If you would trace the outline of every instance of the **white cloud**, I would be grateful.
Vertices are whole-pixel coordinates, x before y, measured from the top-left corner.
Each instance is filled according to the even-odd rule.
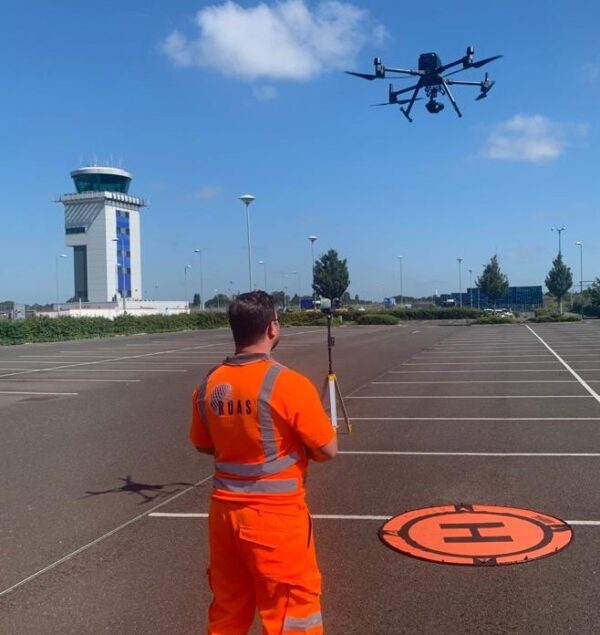
[[[260,86],[255,86],[253,89],[253,93],[255,97],[258,101],[266,101],[274,99],[277,95],[277,91],[275,87],[268,85],[264,85]]]
[[[271,4],[262,3],[246,8],[230,0],[220,4],[207,7],[197,13],[195,19],[199,32],[188,37],[175,30],[163,42],[162,49],[174,64],[181,66],[195,66],[215,69],[225,75],[251,81],[258,79],[282,80],[306,80],[328,70],[351,67],[358,51],[369,41],[380,42],[385,36],[385,29],[372,20],[368,11],[347,3],[329,0],[320,2],[311,10],[303,0],[285,0]]]
[[[480,154],[488,159],[526,161],[535,163],[553,160],[563,154],[566,148],[575,137],[584,137],[587,133],[587,126],[583,124],[563,123],[555,122],[540,114],[530,115],[517,114],[509,120],[497,125],[488,138],[486,145]]]

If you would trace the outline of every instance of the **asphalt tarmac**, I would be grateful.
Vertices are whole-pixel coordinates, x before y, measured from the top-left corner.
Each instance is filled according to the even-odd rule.
[[[340,436],[340,455],[328,464],[311,464],[308,487],[324,584],[323,609],[327,634],[468,633],[596,633],[600,631],[599,572],[600,528],[600,321],[582,323],[467,327],[460,324],[410,323],[397,327],[345,327],[335,329],[334,364],[353,424],[353,434]],[[211,458],[198,455],[187,442],[191,390],[205,372],[232,350],[227,330],[19,346],[0,349],[0,632],[9,634],[152,633],[203,633],[209,594],[206,581],[206,515],[210,493]],[[573,527],[574,540],[564,551],[539,560],[507,566],[450,566],[411,558],[383,546],[376,533],[386,519],[411,509],[454,504],[497,505],[531,509],[563,519]],[[324,329],[287,328],[275,358],[323,383],[327,358]]]

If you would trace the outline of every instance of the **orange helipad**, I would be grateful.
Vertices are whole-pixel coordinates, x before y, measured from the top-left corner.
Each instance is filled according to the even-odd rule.
[[[500,565],[526,562],[553,554],[565,548],[571,542],[573,535],[571,527],[562,520],[531,510],[494,506],[460,504],[419,509],[406,512],[387,521],[379,531],[380,538],[389,547],[412,557],[445,564],[478,565]]]

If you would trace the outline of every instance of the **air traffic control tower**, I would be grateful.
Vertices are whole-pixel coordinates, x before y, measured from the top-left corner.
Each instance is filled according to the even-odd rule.
[[[126,298],[136,300],[142,297],[140,228],[140,209],[146,205],[144,200],[128,194],[132,174],[119,168],[94,166],[80,168],[71,172],[77,193],[63,195],[57,200],[64,204],[66,245],[73,248],[74,276],[74,298],[83,302],[104,303]]]

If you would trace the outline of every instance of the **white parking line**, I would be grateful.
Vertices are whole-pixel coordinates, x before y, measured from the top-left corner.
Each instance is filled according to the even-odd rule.
[[[444,452],[422,451],[338,451],[337,455],[374,455],[407,456],[438,456],[443,457],[447,456],[462,457],[498,457],[502,458],[507,457],[565,457],[570,458],[587,457],[596,458],[600,457],[600,453],[562,453],[522,452],[518,453],[480,452]]]
[[[27,391],[0,391],[0,395],[35,395],[42,396],[40,395],[51,396],[75,396],[79,394],[75,392],[49,392]]]
[[[420,385],[437,384],[514,384],[533,383],[537,384],[552,383],[558,383],[562,384],[567,383],[579,383],[575,380],[569,380],[567,380],[444,380],[422,381],[375,381],[370,383],[374,385],[391,385],[414,384]]]
[[[340,514],[311,514],[311,518],[317,520],[347,520],[370,521],[386,521],[393,517],[393,514],[387,515],[362,515]],[[148,514],[149,517],[158,518],[208,518],[208,513],[190,512],[192,513],[165,513],[158,512]],[[590,520],[567,520],[566,523],[575,526],[600,526],[600,520],[596,521]]]
[[[86,362],[87,361],[59,365],[51,368],[39,369],[29,369],[2,375],[0,375],[0,378],[9,376],[49,371],[77,368],[84,366],[97,365],[112,362],[120,362],[126,360],[134,360],[143,358],[147,358],[174,352],[182,349],[167,349],[169,350],[158,351],[151,353],[147,353],[135,355],[129,355],[94,361]],[[189,347],[185,350],[197,350],[214,347],[214,344],[207,344],[205,345],[197,345]]]
[[[414,370],[406,371],[392,370],[387,372],[391,374],[405,374],[428,373],[436,373],[440,374],[455,373],[478,373],[476,374],[485,373],[514,373],[525,372],[529,373],[550,372],[555,372],[564,373],[567,371],[561,368],[555,369],[467,369],[459,370],[453,369],[431,370]]]
[[[143,512],[111,530],[92,541],[82,546],[54,562],[39,570],[0,592],[0,597],[5,595],[52,569],[69,560],[113,535],[123,529],[149,515],[154,511],[175,500],[183,495],[213,478],[211,473],[211,475],[203,479],[181,491],[165,499],[150,509]]]
[[[575,378],[586,390],[596,401],[600,403],[600,396],[576,373],[574,369],[569,366],[543,339],[530,327],[526,325],[527,329],[540,341]]]
[[[600,421],[600,417],[353,417],[351,417],[351,422],[362,421]]]
[[[592,395],[475,395],[386,395],[376,395],[374,396],[348,396],[347,399],[429,399],[503,399],[569,399],[573,398],[590,399]]]
[[[408,362],[401,365],[405,366],[421,366],[426,365],[430,366],[455,365],[488,365],[509,364],[513,365],[522,364],[556,364],[556,362],[552,360],[553,361],[515,361],[517,362],[509,361],[496,361],[484,362],[486,361],[476,362],[426,362],[412,363]]]
[[[513,353],[515,354],[499,355],[495,354],[491,356],[490,355],[467,355],[459,353],[453,353],[452,357],[463,359],[488,359],[492,356],[495,359],[517,358],[518,359],[523,357],[523,354]],[[411,359],[430,359],[425,355],[438,357],[441,353],[425,353],[427,354],[416,355]],[[540,354],[527,354],[527,358],[551,357],[550,353],[542,353]],[[439,359],[450,359],[447,357],[439,357]]]
[[[124,379],[102,378],[51,378],[39,377],[37,378],[12,378],[0,379],[0,383],[13,382],[17,382],[21,383],[26,382],[48,383],[61,382],[100,382],[123,383],[140,383],[141,379]]]

